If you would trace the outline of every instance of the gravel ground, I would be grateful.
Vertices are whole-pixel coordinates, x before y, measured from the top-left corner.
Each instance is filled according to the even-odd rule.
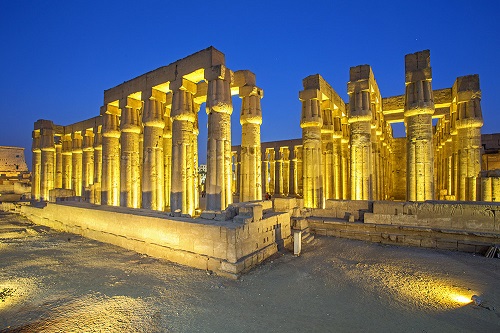
[[[304,246],[302,256],[296,257],[289,253],[280,253],[238,280],[230,280],[99,242],[33,225],[18,215],[0,212],[0,332],[361,332],[500,332],[500,260],[464,253],[380,245],[351,240],[321,237]],[[481,297],[476,303],[470,301],[472,294]]]

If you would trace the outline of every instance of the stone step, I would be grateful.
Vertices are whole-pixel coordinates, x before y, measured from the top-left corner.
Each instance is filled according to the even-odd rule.
[[[308,232],[309,233],[303,233],[302,236],[302,241],[304,244],[308,244],[314,240],[314,235]]]

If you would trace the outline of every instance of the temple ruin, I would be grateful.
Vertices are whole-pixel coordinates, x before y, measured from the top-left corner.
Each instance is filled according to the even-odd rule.
[[[347,88],[349,99],[348,103],[344,102],[334,89],[318,74],[303,79],[303,89],[299,94],[302,106],[300,125],[303,131],[302,139],[262,144],[263,160],[262,173],[266,174],[263,191],[279,197],[292,196],[304,198],[304,207],[325,208],[325,200],[387,200],[410,201],[443,200],[474,201],[500,201],[498,172],[488,171],[499,167],[487,162],[493,159],[492,155],[482,163],[481,129],[483,121],[480,103],[481,94],[478,75],[458,77],[451,88],[432,90],[432,72],[430,64],[430,52],[426,50],[405,56],[405,95],[382,98],[371,67],[367,65],[352,67]],[[405,123],[406,138],[394,138],[391,127],[392,123]],[[234,169],[238,172],[242,167],[238,163],[239,148],[235,147]]]
[[[208,116],[208,142],[206,192],[208,210],[223,211],[233,200],[231,185],[231,138],[230,117],[233,111],[231,96],[236,95],[243,99],[240,119],[242,126],[242,198],[246,201],[261,200],[261,190],[254,184],[260,184],[260,126],[262,122],[260,103],[264,91],[256,86],[255,74],[247,70],[232,71],[225,66],[224,54],[212,47],[123,83],[104,92],[104,102],[99,116],[66,126],[57,125],[48,120],[40,120],[35,123],[33,134],[33,199],[49,201],[52,192],[57,197],[57,189],[72,190],[74,196],[87,198],[91,203],[115,206],[177,212],[190,216],[199,215],[198,160],[198,114],[201,104],[205,103]]]
[[[33,134],[32,205],[19,207],[1,205],[2,209],[16,209],[36,223],[88,237],[227,276],[236,277],[293,242],[299,255],[301,239],[311,240],[311,233],[388,243],[479,252],[500,240],[500,225],[496,221],[500,198],[500,175],[499,140],[493,136],[481,136],[483,121],[480,103],[481,95],[478,75],[458,77],[450,88],[433,90],[429,50],[405,55],[405,94],[383,98],[370,65],[352,67],[347,85],[348,103],[318,74],[305,77],[299,96],[302,106],[300,125],[303,138],[261,143],[262,112],[260,102],[264,92],[256,84],[255,74],[247,70],[232,71],[226,67],[224,54],[211,47],[142,75],[105,91],[103,105],[96,117],[65,126],[43,119],[35,121]],[[206,210],[200,210],[201,193],[198,170],[198,113],[203,102],[206,106],[208,122],[206,181]],[[238,95],[242,100],[240,119],[242,138],[240,146],[231,146],[232,95]],[[394,138],[392,123],[405,123],[406,137]],[[273,200],[262,200],[264,192],[271,194]]]

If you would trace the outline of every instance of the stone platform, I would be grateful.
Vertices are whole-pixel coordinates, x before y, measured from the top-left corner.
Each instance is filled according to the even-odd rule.
[[[43,225],[61,231],[74,233],[103,242],[112,244],[154,257],[213,272],[226,277],[236,278],[242,273],[250,269],[291,243],[290,216],[288,212],[275,212],[270,209],[265,209],[258,203],[247,203],[230,206],[225,212],[204,213],[205,218],[172,217],[167,213],[148,210],[94,205],[83,202],[62,202],[60,203],[47,203],[44,207],[3,205],[3,210],[16,210],[36,224]]]

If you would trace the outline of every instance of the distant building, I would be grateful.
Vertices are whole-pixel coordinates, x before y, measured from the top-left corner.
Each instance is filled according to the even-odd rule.
[[[0,201],[16,201],[22,198],[29,198],[31,190],[30,181],[31,174],[28,170],[24,155],[24,148],[18,147],[0,146]]]

